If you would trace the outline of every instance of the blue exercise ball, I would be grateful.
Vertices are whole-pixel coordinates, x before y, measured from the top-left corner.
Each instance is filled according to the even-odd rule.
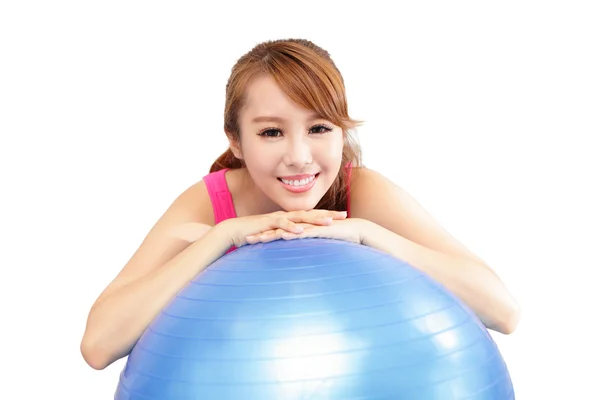
[[[442,286],[408,264],[382,252],[365,246],[336,240],[316,239],[297,239],[245,246],[218,259],[184,287],[147,328],[133,349],[121,374],[115,396],[119,400],[190,400],[194,399],[219,400],[370,400],[391,399],[395,400],[514,399],[512,383],[504,361],[489,333],[469,308]]]

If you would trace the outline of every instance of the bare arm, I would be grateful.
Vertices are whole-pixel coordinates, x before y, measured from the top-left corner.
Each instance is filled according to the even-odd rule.
[[[251,216],[226,220],[213,227],[213,212],[205,186],[202,182],[193,186],[180,195],[151,230],[131,259],[95,302],[90,311],[81,345],[81,352],[87,363],[95,369],[103,369],[115,361],[129,354],[134,345],[151,322],[177,293],[198,274],[224,254],[232,245],[241,246],[247,244],[246,236],[271,229],[276,229],[296,232],[296,223],[327,224],[325,217],[337,219],[346,217],[332,211],[318,210],[307,212],[277,212],[265,215]]]
[[[487,327],[507,335],[515,330],[520,317],[520,310],[517,302],[491,267],[443,228],[415,199],[388,179],[375,172],[365,168],[354,174],[352,201],[353,217],[371,221],[365,239],[369,245],[394,255],[421,269],[461,298],[478,316]]]
[[[91,309],[86,329],[86,335],[82,343],[82,353],[89,365],[96,369],[103,369],[115,361],[129,354],[134,345],[147,327],[160,311],[181,289],[199,273],[221,256],[230,247],[230,241],[217,226],[208,231],[205,235],[161,267],[131,283],[121,287]]]
[[[81,342],[81,352],[87,363],[95,369],[102,369],[128,354],[143,332],[164,306],[194,277],[223,254],[231,244],[231,239],[225,231],[218,226],[210,228],[212,222],[212,210],[203,184],[199,183],[193,186],[180,195],[150,231],[142,244],[112,283],[104,290],[90,310],[84,335]],[[180,228],[190,223],[203,224],[206,228],[199,237],[192,238],[196,241],[190,245],[189,232],[182,232]]]
[[[518,307],[514,299],[494,272],[486,265],[468,257],[440,252],[411,241],[387,229],[368,220],[364,220],[365,224],[363,243],[368,246],[376,248],[402,260],[426,273],[460,298],[478,317],[484,325],[488,328],[504,334],[509,334],[514,331],[518,322],[519,314]]]

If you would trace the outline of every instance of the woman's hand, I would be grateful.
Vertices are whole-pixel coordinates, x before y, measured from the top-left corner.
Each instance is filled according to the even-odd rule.
[[[369,222],[363,219],[355,218],[348,218],[350,219],[334,220],[327,224],[323,225],[307,224],[298,224],[305,229],[300,233],[272,229],[247,237],[247,243],[252,244],[260,242],[264,243],[280,239],[289,240],[303,238],[324,238],[335,239],[362,244]]]
[[[219,225],[226,230],[228,238],[229,236],[233,246],[239,247],[257,242],[250,242],[249,239],[266,232],[277,237],[282,237],[287,234],[300,235],[304,233],[307,229],[311,229],[317,227],[326,227],[335,222],[340,222],[346,218],[347,213],[327,210],[311,210],[307,211],[296,211],[290,212],[280,211],[272,213],[260,215],[235,218],[222,221]]]

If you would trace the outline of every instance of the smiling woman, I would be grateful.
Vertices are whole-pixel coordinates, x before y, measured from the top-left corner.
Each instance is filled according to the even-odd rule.
[[[431,276],[462,299],[490,329],[509,334],[515,329],[520,314],[516,302],[492,269],[440,226],[414,199],[381,174],[362,167],[359,147],[353,141],[349,132],[361,123],[349,117],[342,76],[326,51],[306,40],[291,39],[266,42],[258,45],[236,63],[226,87],[224,131],[229,140],[229,148],[213,164],[208,175],[179,195],[154,226],[132,257],[92,306],[81,346],[83,356],[92,367],[100,369],[127,355],[150,323],[184,286],[227,252],[250,243],[318,237],[358,243],[378,249],[407,262]]]
[[[244,162],[244,167],[252,179],[257,199],[265,207],[257,213],[274,211],[281,209],[289,211],[296,210],[308,210],[314,208],[330,189],[335,180],[340,177],[345,134],[341,128],[305,109],[290,99],[273,79],[267,76],[255,78],[248,86],[246,98],[247,102],[239,116],[239,125],[233,133],[229,134],[230,148],[235,157]],[[279,115],[276,119],[261,117],[267,115]]]
[[[360,167],[362,163],[360,147],[356,144],[349,133],[362,123],[350,117],[342,75],[327,52],[308,40],[291,39],[266,42],[260,44],[239,59],[226,86],[226,97],[224,129],[231,147],[213,163],[210,172],[226,169],[247,168],[250,176],[259,188],[258,195],[267,194],[263,198],[267,206],[257,212],[267,212],[277,209],[287,210],[316,208],[338,210],[346,210],[347,188],[349,184],[349,171],[344,166]],[[260,178],[274,175],[278,178],[294,175],[315,175],[316,179],[304,204],[293,197],[280,198],[272,191],[280,188],[271,182]],[[268,165],[277,162],[282,165]]]

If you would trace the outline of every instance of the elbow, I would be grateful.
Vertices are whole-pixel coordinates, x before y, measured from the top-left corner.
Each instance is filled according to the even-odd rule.
[[[505,322],[505,334],[509,334],[513,333],[516,329],[520,321],[521,315],[520,307],[516,306],[515,307],[511,312]]]
[[[109,366],[111,362],[108,356],[107,352],[103,351],[99,346],[95,345],[88,339],[85,336],[81,343],[80,348],[81,355],[82,355],[84,360],[89,366],[95,370],[102,370]]]
[[[498,331],[500,333],[507,335],[514,333],[520,321],[521,316],[521,312],[519,306],[513,302],[507,305],[505,310],[502,314],[498,319],[494,330]]]

